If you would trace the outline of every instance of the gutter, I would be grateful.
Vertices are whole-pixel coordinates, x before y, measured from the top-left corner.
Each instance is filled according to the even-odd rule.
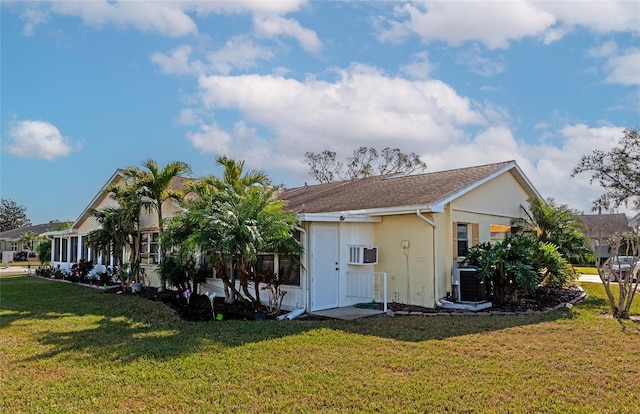
[[[432,252],[433,274],[434,298],[434,306],[436,306],[438,301],[437,294],[438,290],[437,288],[436,265],[436,226],[435,222],[431,219],[425,216],[421,213],[420,209],[416,209],[416,215],[421,219],[431,226],[432,226],[433,230],[432,235]]]
[[[304,283],[304,289],[303,289],[305,301],[306,302],[303,307],[305,311],[310,311],[310,282],[308,279],[308,265],[307,261],[308,257],[307,252],[308,244],[307,233],[305,229],[301,226],[295,226],[295,229],[301,232],[304,237],[301,236],[301,240],[304,240],[303,246],[303,250],[302,254],[305,260],[303,262],[301,259],[301,264],[304,268],[304,276],[305,274]],[[295,307],[298,308],[298,306]]]

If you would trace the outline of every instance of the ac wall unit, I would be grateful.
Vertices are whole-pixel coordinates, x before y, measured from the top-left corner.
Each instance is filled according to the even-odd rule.
[[[378,260],[378,247],[373,246],[349,245],[349,257],[348,264],[357,265],[373,264],[377,264]]]

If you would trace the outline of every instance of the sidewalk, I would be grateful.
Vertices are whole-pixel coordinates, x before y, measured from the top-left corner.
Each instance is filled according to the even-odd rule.
[[[11,274],[27,274],[29,270],[26,266],[13,266],[5,267],[0,265],[0,275]],[[31,273],[34,273],[37,266],[32,266],[31,269]]]

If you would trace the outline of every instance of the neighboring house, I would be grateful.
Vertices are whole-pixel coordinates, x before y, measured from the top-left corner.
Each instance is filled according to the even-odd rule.
[[[636,214],[630,221],[629,219],[629,225],[633,230],[636,234],[640,234],[640,213]]]
[[[102,272],[116,263],[115,257],[105,251],[94,251],[87,245],[87,234],[99,227],[99,223],[89,214],[92,209],[101,210],[107,207],[117,207],[119,203],[104,190],[112,184],[124,183],[125,179],[120,170],[117,170],[75,221],[68,230],[49,232],[45,234],[53,240],[51,262],[53,267],[58,267],[63,270],[69,270],[73,264],[85,259],[94,263],[94,272]],[[143,211],[140,218],[142,267],[145,271],[145,282],[152,286],[160,286],[161,282],[157,269],[159,249],[159,229],[156,211]],[[181,209],[174,200],[165,202],[163,208],[164,217],[170,217]],[[176,177],[171,184],[171,189],[180,189],[185,186],[185,182],[188,178]],[[122,251],[120,256],[126,260],[128,257],[127,252]]]
[[[300,223],[296,234],[305,249],[299,265],[290,259],[263,252],[257,265],[280,273],[285,279],[283,289],[287,291],[283,304],[284,309],[302,308],[313,311],[383,300],[385,274],[387,300],[429,307],[450,295],[452,270],[458,267],[467,249],[475,243],[499,239],[509,232],[512,219],[521,217],[529,199],[541,196],[514,161],[416,175],[389,175],[282,190],[278,198],[288,201],[287,208],[296,213]],[[54,240],[52,264],[67,269],[82,257],[102,266],[113,264],[113,259],[86,247],[86,234],[98,226],[88,213],[90,209],[99,209],[117,203],[101,190],[68,231],[49,233]],[[153,214],[145,214],[142,220],[143,233],[147,234],[142,249],[149,258],[145,264],[149,285],[160,286],[156,271],[158,227]],[[213,277],[201,286],[201,291],[223,292],[223,282]],[[168,202],[163,206],[165,218],[180,210],[176,204]],[[124,179],[117,171],[104,187]],[[184,183],[177,179],[174,186],[178,187]]]
[[[53,221],[45,224],[32,225],[0,232],[0,251],[5,252],[20,252],[29,250],[27,246],[21,241],[22,235],[27,232],[32,232],[36,234],[41,235],[51,230],[58,228],[64,224],[57,221]],[[39,244],[37,240],[31,248],[32,253]]]
[[[611,214],[588,214],[578,215],[585,227],[584,233],[587,238],[590,245],[595,254],[599,256],[601,260],[605,260],[610,257],[609,244],[608,240],[614,233],[624,233],[632,231],[633,229],[626,215],[622,213],[615,213]]]

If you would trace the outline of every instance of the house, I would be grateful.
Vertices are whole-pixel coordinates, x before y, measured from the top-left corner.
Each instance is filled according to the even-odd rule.
[[[458,267],[469,247],[479,242],[499,239],[509,232],[511,220],[521,216],[528,199],[541,196],[514,161],[500,163],[415,175],[387,175],[283,190],[278,198],[288,201],[287,208],[296,213],[300,223],[298,235],[305,249],[301,262],[303,267],[285,288],[284,308],[303,308],[310,312],[373,301],[393,301],[433,308],[439,300],[452,295],[451,275],[453,269]],[[222,281],[212,279],[205,285],[208,290],[222,289]],[[271,256],[266,260],[277,263],[278,258]],[[274,268],[280,270],[284,268],[275,263]]]
[[[521,217],[528,200],[535,197],[542,198],[514,160],[498,163],[416,175],[386,175],[282,190],[277,197],[288,202],[287,209],[296,213],[299,223],[296,234],[304,248],[299,266],[293,259],[262,252],[258,264],[276,271],[284,277],[285,294],[283,305],[285,309],[303,308],[307,311],[316,311],[373,301],[393,301],[433,308],[441,299],[453,296],[452,271],[458,268],[468,248],[476,243],[499,239],[509,232],[512,219]],[[102,252],[92,252],[86,244],[86,235],[98,226],[88,211],[116,204],[102,189],[68,231],[50,233],[54,241],[52,252],[54,267],[68,268],[82,257],[104,267],[114,262]],[[154,215],[145,214],[141,219],[143,233],[142,250],[145,254],[146,284],[160,286],[157,274],[158,228]],[[223,281],[213,276],[199,287],[204,291],[223,293]],[[168,217],[180,210],[172,201],[163,205],[164,216]],[[103,188],[125,179],[117,171]],[[185,183],[178,179],[173,184],[177,188]]]
[[[69,228],[65,230],[49,232],[45,235],[53,240],[52,245],[52,267],[56,267],[62,270],[70,270],[73,264],[83,260],[91,261],[95,265],[93,272],[103,272],[116,264],[117,260],[107,251],[94,251],[87,245],[87,235],[92,231],[99,228],[99,224],[91,214],[91,210],[101,210],[108,207],[117,207],[119,203],[104,190],[112,185],[124,184],[125,178],[121,170],[117,170],[109,179]],[[152,286],[160,286],[161,282],[157,270],[159,251],[159,228],[156,213],[144,211],[140,217],[141,243],[140,250],[142,257],[141,269],[144,269],[145,284]],[[181,209],[175,200],[168,200],[162,206],[164,216],[169,217]],[[169,186],[173,189],[181,189],[185,187],[185,182],[190,179],[182,177],[176,177]],[[127,252],[122,251],[120,258],[126,262]]]
[[[50,221],[52,222],[42,224],[25,226],[18,228],[0,232],[0,251],[9,253],[3,255],[3,262],[7,259],[7,262],[12,260],[13,253],[30,250],[33,252],[40,242],[36,241],[32,247],[30,248],[21,240],[24,233],[31,232],[40,236],[49,231],[57,228],[64,227],[65,224],[57,221]]]
[[[616,233],[625,233],[633,231],[633,226],[630,222],[625,214],[621,213],[614,213],[610,214],[586,214],[578,215],[585,228],[584,233],[592,249],[600,258],[603,261],[610,257],[609,244],[609,238]]]
[[[629,220],[629,226],[633,229],[636,234],[640,234],[640,212],[633,217],[633,218]]]

